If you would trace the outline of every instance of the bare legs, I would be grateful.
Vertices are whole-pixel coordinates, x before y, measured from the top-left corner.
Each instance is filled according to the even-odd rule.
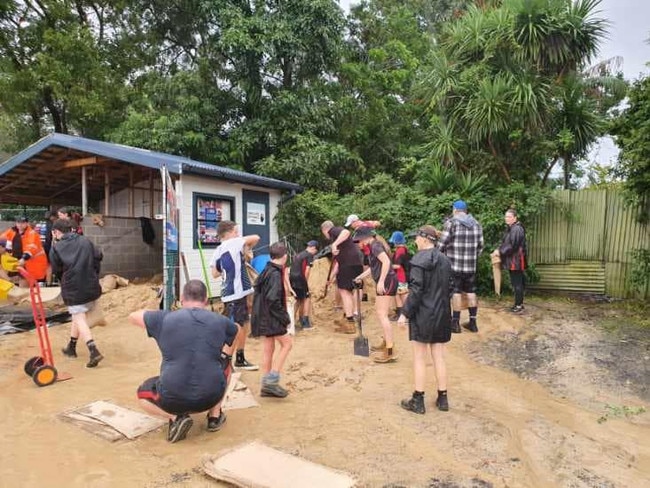
[[[389,310],[392,300],[392,296],[378,295],[376,298],[375,304],[376,314],[379,321],[382,326],[385,340],[387,348],[393,348],[393,335],[392,326],[388,316]]]
[[[262,376],[268,375],[272,371],[279,374],[282,371],[284,364],[293,345],[293,337],[286,333],[285,335],[272,337],[263,337],[262,341],[263,343]],[[280,350],[274,362],[273,358],[275,350],[275,341],[277,340],[280,346]]]
[[[447,391],[447,377],[446,366],[444,358],[445,349],[445,345],[441,343],[437,344],[429,344],[412,341],[414,356],[414,376],[415,390],[421,392],[425,391],[426,385],[426,365],[427,359],[430,355],[433,361],[438,391]]]

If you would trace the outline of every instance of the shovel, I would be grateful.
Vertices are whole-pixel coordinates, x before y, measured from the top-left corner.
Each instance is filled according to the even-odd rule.
[[[362,329],[361,302],[361,295],[360,288],[355,288],[354,292],[357,296],[357,317],[358,335],[354,341],[354,355],[368,357],[370,356],[368,339],[363,336]]]

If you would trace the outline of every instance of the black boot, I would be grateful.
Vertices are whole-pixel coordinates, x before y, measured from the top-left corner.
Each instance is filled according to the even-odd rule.
[[[438,397],[436,401],[436,405],[439,410],[444,411],[448,411],[449,407],[447,395],[447,391],[442,391],[438,390]]]
[[[470,318],[469,323],[463,326],[466,329],[471,332],[476,333],[478,332],[478,326],[477,328],[476,318]]]
[[[422,392],[415,391],[411,398],[402,400],[401,403],[401,407],[409,411],[419,414],[425,414],[424,397],[424,393]]]
[[[461,333],[461,330],[459,320],[458,318],[452,318],[451,327],[452,334],[453,333]]]

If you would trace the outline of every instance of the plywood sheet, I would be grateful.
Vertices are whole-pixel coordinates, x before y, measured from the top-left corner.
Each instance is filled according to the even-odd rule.
[[[134,439],[141,435],[156,429],[166,424],[165,420],[152,417],[148,415],[125,408],[106,401],[96,401],[76,410],[76,413],[99,421],[111,427],[119,432],[129,439]]]
[[[254,396],[249,388],[240,380],[241,376],[241,373],[237,372],[232,374],[230,382],[224,398],[224,401],[222,406],[223,410],[229,410],[250,408],[259,406]]]
[[[110,442],[113,442],[125,439],[125,438],[122,434],[111,427],[99,421],[77,413],[74,410],[69,412],[65,412],[57,416],[64,421],[73,424],[90,433],[98,436]]]
[[[253,442],[237,448],[221,456],[204,459],[203,468],[207,475],[221,481],[230,483],[238,487],[253,488],[302,488],[306,487],[315,488],[347,488],[355,486],[355,480],[350,476],[323,466],[280,451],[258,442]]]

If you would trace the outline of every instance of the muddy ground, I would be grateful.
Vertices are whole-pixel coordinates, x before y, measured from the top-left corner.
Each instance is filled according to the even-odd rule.
[[[150,285],[141,284],[113,291],[101,297],[109,325],[94,329],[96,340],[106,359],[95,371],[84,368],[85,357],[66,361],[59,352],[69,333],[65,325],[50,328],[58,369],[70,372],[74,379],[39,389],[22,371],[24,360],[38,353],[34,332],[0,337],[0,403],[3,440],[0,450],[0,487],[220,487],[200,471],[201,457],[256,439],[283,450],[354,475],[362,487],[407,487],[428,488],[548,487],[597,488],[650,486],[650,414],[641,410],[650,408],[648,333],[633,327],[621,331],[618,325],[627,321],[609,306],[558,300],[529,300],[525,315],[515,317],[505,310],[505,303],[481,302],[478,334],[465,333],[454,336],[448,350],[450,412],[436,411],[433,374],[426,397],[427,415],[420,416],[403,411],[398,402],[412,392],[411,357],[406,331],[396,331],[399,360],[393,364],[375,364],[352,354],[352,337],[334,334],[333,320],[338,316],[329,298],[316,304],[315,319],[316,331],[298,334],[283,380],[291,392],[286,400],[260,398],[260,408],[229,412],[226,427],[216,434],[207,433],[203,416],[195,416],[195,424],[187,439],[177,444],[166,443],[164,431],[153,432],[133,441],[110,443],[55,418],[59,412],[99,399],[109,399],[121,405],[137,409],[135,390],[143,379],[157,374],[160,359],[156,344],[141,330],[126,323],[129,311],[157,303]],[[369,303],[364,303],[365,324],[372,343],[381,334]],[[260,343],[252,339],[246,349],[251,360],[260,361]],[[245,372],[242,379],[258,392],[259,372]]]

